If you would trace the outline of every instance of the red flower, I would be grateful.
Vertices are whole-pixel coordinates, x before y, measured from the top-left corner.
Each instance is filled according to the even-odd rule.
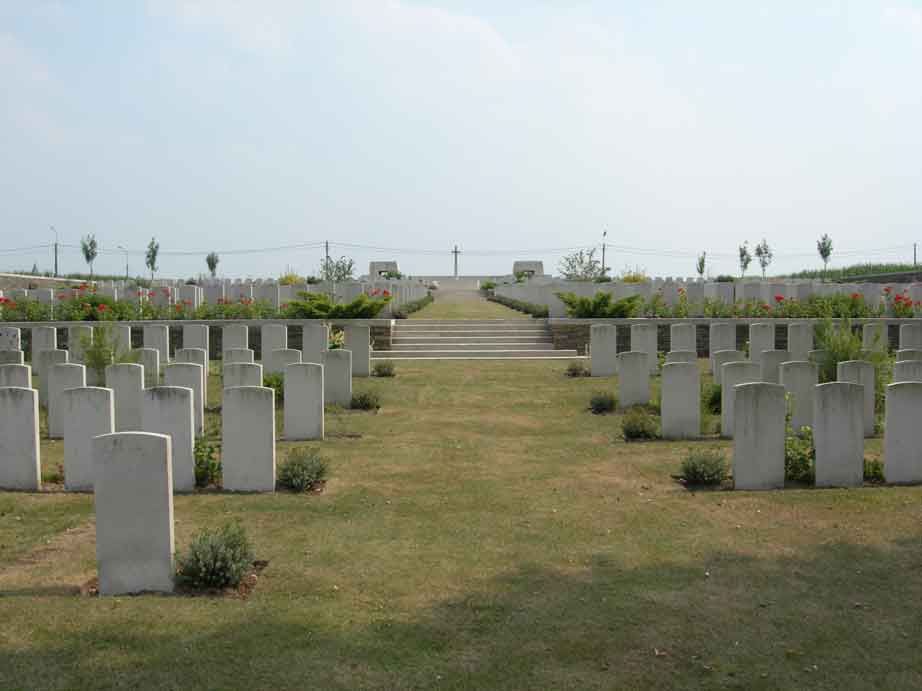
[[[766,311],[771,309],[770,305],[766,303],[763,303],[761,307],[762,307],[763,310],[767,310]]]
[[[88,303],[82,303],[82,306],[84,310],[88,311],[91,309],[91,305]]]
[[[107,307],[108,306],[104,304],[100,304],[96,307],[99,312],[103,312],[106,311]]]
[[[8,307],[11,309],[15,309],[17,305],[17,303],[13,302],[8,302]]]
[[[856,292],[851,294],[851,299],[856,300],[860,299],[862,296],[858,293]]]
[[[163,293],[168,296],[170,295],[170,289],[167,287],[166,287],[162,289]]]
[[[284,303],[279,307],[283,310],[289,309],[287,308],[289,307],[288,303]]]
[[[88,285],[84,283],[79,286],[78,286],[77,290],[80,291],[82,291],[87,290],[88,286]]]
[[[379,289],[375,288],[371,293],[372,296],[376,296],[380,293]]]
[[[777,294],[774,297],[776,303],[780,303],[784,301],[785,299],[783,295]]]
[[[382,293],[384,297],[388,297],[392,294],[386,289]]]
[[[68,299],[68,295],[65,293],[61,293],[57,295],[57,298],[59,301]]]
[[[178,303],[174,305],[174,307],[175,311],[179,312],[183,310],[183,305]]]
[[[184,304],[187,306],[191,306],[192,305],[192,301],[190,300],[184,300],[183,303]]]
[[[889,294],[891,292],[891,288],[890,287],[886,287],[882,290],[885,294]]]

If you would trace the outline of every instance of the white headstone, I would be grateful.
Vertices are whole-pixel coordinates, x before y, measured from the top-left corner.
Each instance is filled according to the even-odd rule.
[[[193,405],[194,395],[191,388],[171,386],[160,386],[146,389],[142,393],[142,427],[144,432],[167,435],[171,438],[173,490],[179,492],[192,492],[195,486],[194,467],[194,422]]]
[[[864,464],[863,413],[863,388],[859,385],[841,382],[833,382],[815,386],[813,417],[813,436],[816,456],[815,461],[815,486],[820,487],[854,487],[863,485]]]
[[[223,488],[228,491],[245,491],[272,492],[275,488],[276,454],[275,447],[275,393],[273,389],[262,387],[225,387],[222,411],[223,430],[222,455]]]
[[[619,405],[624,408],[636,405],[644,405],[649,404],[651,396],[650,387],[650,374],[648,364],[649,354],[643,352],[627,351],[618,354],[618,395]]]
[[[0,387],[32,388],[31,379],[31,367],[23,364],[5,364],[0,366]]]
[[[721,370],[721,435],[726,438],[732,438],[734,427],[735,393],[735,387],[740,384],[755,383],[761,381],[761,368],[759,364],[747,361],[734,361],[723,364]]]
[[[922,349],[901,349],[896,351],[896,362],[919,360],[922,360]]]
[[[204,407],[207,407],[208,401],[208,386],[209,364],[207,349],[199,348],[184,348],[176,351],[174,360],[178,363],[189,363],[201,365],[203,374],[203,390],[202,394]]]
[[[701,421],[700,410],[701,405],[700,374],[697,363],[677,363],[665,365],[662,370],[661,413],[662,433],[663,439],[693,439],[699,437]]]
[[[713,358],[715,353],[723,350],[736,351],[736,324],[732,323],[711,323],[709,327],[709,358],[711,362],[712,372],[716,371]]]
[[[182,343],[183,349],[188,349],[195,348],[204,350],[206,354],[210,352],[209,347],[210,343],[209,338],[209,328],[205,325],[191,324],[189,325],[183,325],[182,332]]]
[[[775,350],[775,324],[771,323],[752,323],[749,328],[750,344],[750,361],[761,364],[762,358],[762,352],[770,350]]]
[[[780,378],[779,370],[781,363],[792,360],[789,352],[785,350],[763,350],[760,363],[761,367],[761,377],[762,381],[770,383],[780,383]]]
[[[65,363],[52,366],[48,370],[48,415],[47,419],[48,433],[49,438],[62,438],[64,427],[63,423],[64,413],[61,403],[63,392],[68,389],[86,386],[86,369],[84,365]]]
[[[261,327],[261,352],[264,363],[268,360],[268,356],[275,350],[284,350],[288,349],[288,337],[287,326],[280,324],[266,324]]]
[[[284,430],[286,440],[324,439],[324,373],[322,365],[311,363],[289,364],[285,369]]]
[[[864,437],[872,437],[875,429],[875,397],[876,375],[873,363],[859,360],[843,361],[837,364],[837,381],[858,384],[864,386]]]
[[[83,364],[84,362],[84,354],[87,346],[92,344],[93,340],[94,331],[93,327],[84,325],[68,326],[68,340],[69,362]]]
[[[0,365],[11,364],[18,365],[22,365],[25,363],[23,351],[9,350],[0,350]]]
[[[31,327],[31,357],[33,365],[36,369],[36,374],[40,377],[44,374],[37,366],[39,359],[37,354],[41,351],[48,350],[57,350],[57,333],[54,327],[35,326],[37,327]]]
[[[893,363],[892,383],[905,382],[922,382],[922,360],[906,360]]]
[[[352,395],[352,375],[351,352],[343,349],[327,350],[324,357],[324,388],[325,404],[338,405],[344,407],[350,407]]]
[[[617,371],[617,327],[613,324],[591,324],[590,329],[590,368],[592,377],[606,377],[613,376]]]
[[[758,490],[783,488],[785,477],[785,403],[784,388],[777,384],[762,382],[736,385],[735,390],[733,477],[735,490]],[[738,363],[725,364],[725,376],[728,368]]]
[[[888,349],[887,329],[885,324],[876,322],[863,324],[862,332],[863,350],[871,352],[884,352]]]
[[[21,350],[21,332],[19,328],[13,327],[0,327],[0,351],[17,351]]]
[[[164,368],[164,386],[169,387],[184,387],[193,390],[193,413],[195,436],[198,437],[204,435],[204,377],[202,365],[191,363],[174,363]],[[177,442],[174,438],[174,457],[177,453],[176,448]]]
[[[779,381],[788,395],[791,414],[791,426],[794,431],[798,431],[803,427],[813,427],[814,394],[818,381],[818,369],[816,365],[807,361],[787,361],[780,365]]]
[[[813,322],[797,322],[788,325],[788,344],[787,349],[791,354],[792,359],[798,361],[804,361],[808,359],[809,353],[813,349],[814,343]]]
[[[127,431],[142,431],[141,406],[141,393],[144,388],[144,366],[134,363],[119,363],[106,367],[106,386],[113,391],[114,405],[114,428],[116,432]]]
[[[302,328],[302,362],[309,363],[322,364],[324,360],[324,354],[328,351],[329,337],[329,327],[324,324],[305,324]]]
[[[283,374],[286,370],[287,366],[301,362],[301,351],[293,349],[280,349],[267,353],[263,352],[263,360],[264,370],[266,374]]]
[[[255,360],[254,355],[254,351],[245,347],[244,349],[233,349],[222,351],[223,365],[241,363],[253,363]]]
[[[234,324],[222,327],[222,351],[245,349],[249,349],[248,332],[248,326],[240,324]]]
[[[671,351],[666,354],[666,364],[683,363],[697,363],[697,354],[695,351],[687,350],[679,350],[677,351]]]
[[[692,324],[672,324],[670,327],[670,351],[697,351],[696,327]]]
[[[910,324],[904,324],[900,325],[899,334],[899,348],[902,349],[922,350],[922,323],[912,323]]]
[[[263,367],[261,364],[249,363],[232,363],[224,365],[223,372],[223,388],[230,388],[242,386],[248,386],[263,387]]]
[[[66,390],[61,394],[60,406],[63,412],[64,467],[65,487],[70,490],[92,490],[94,473],[93,462],[93,437],[114,433],[114,418],[113,393],[110,388],[84,387]]]
[[[145,388],[152,388],[160,385],[160,353],[157,349],[151,348],[141,348],[133,350],[133,354],[136,362],[144,367],[144,384]]]
[[[922,412],[922,383],[918,382],[891,383],[886,390],[884,445],[884,475],[888,483],[899,484],[917,483],[922,482],[922,427],[919,423]]]
[[[352,373],[354,377],[369,377],[371,372],[370,361],[371,355],[370,328],[366,326],[350,326],[344,327],[344,348],[352,353]]]
[[[732,362],[742,362],[747,361],[745,353],[737,350],[721,350],[712,354],[713,379],[716,384],[721,385],[722,366],[727,363]]]
[[[3,387],[0,391],[0,489],[38,491],[41,487],[38,398],[38,393],[33,388]]]
[[[657,326],[654,324],[632,324],[630,328],[631,336],[631,352],[643,352],[647,354],[648,371],[652,373],[657,371],[658,367],[657,334]]]
[[[159,362],[165,365],[170,362],[169,351],[169,328],[164,325],[152,325],[143,327],[143,340],[144,348],[151,348],[157,350],[159,354]]]
[[[69,358],[68,352],[64,350],[40,350],[37,355],[37,360],[33,361],[34,368],[33,373],[38,375],[39,383],[39,396],[40,404],[47,407],[48,403],[48,387],[49,377],[48,370],[55,365],[67,363]]]

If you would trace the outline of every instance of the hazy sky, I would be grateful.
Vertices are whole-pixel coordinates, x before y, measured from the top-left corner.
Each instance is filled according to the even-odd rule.
[[[608,263],[616,271],[637,265],[656,275],[693,275],[695,254],[708,250],[711,272],[736,272],[736,247],[766,237],[776,250],[775,272],[817,265],[815,239],[826,231],[835,239],[834,264],[912,258],[912,244],[922,232],[922,1],[608,2],[417,2],[412,0],[57,2],[7,0],[0,10],[0,269],[52,267],[48,248],[11,251],[51,243],[53,224],[66,245],[92,232],[106,250],[127,246],[131,273],[143,272],[142,250],[153,235],[161,242],[161,274],[185,277],[205,270],[204,253],[221,252],[220,274],[236,276],[279,275],[288,265],[303,274],[317,270],[321,251],[316,246],[231,256],[228,251],[312,244],[326,240],[383,249],[332,248],[355,258],[364,274],[369,259],[395,259],[409,273],[451,273],[451,245],[462,247],[461,273],[507,273],[514,259],[542,259],[553,270],[563,248],[597,244],[606,228],[612,245]],[[97,261],[97,271],[123,272],[124,254],[106,252]],[[62,252],[62,271],[85,269],[77,249]]]

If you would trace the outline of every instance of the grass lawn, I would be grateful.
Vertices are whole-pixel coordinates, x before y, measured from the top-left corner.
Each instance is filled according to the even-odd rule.
[[[435,290],[433,293],[434,301],[422,309],[410,315],[410,319],[531,319],[530,315],[511,309],[498,303],[488,301],[475,291],[457,291]]]
[[[404,689],[717,688],[762,689],[897,689],[922,687],[922,615],[922,488],[868,487],[858,490],[789,489],[777,492],[688,491],[672,479],[688,443],[627,444],[620,439],[619,415],[593,416],[586,409],[592,391],[614,388],[614,380],[565,378],[565,363],[516,361],[400,362],[395,380],[356,380],[356,389],[375,388],[384,400],[380,413],[330,413],[327,442],[315,444],[330,461],[330,479],[323,494],[230,495],[212,492],[175,497],[177,547],[184,550],[194,530],[235,519],[244,523],[266,568],[249,599],[165,596],[101,598],[76,594],[95,573],[92,496],[60,493],[0,493],[0,688]],[[42,442],[49,477],[61,459],[60,442]],[[212,402],[221,384],[212,377]],[[279,443],[280,459],[292,445]]]

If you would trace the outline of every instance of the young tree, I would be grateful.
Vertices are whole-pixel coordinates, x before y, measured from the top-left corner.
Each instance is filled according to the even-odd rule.
[[[558,265],[558,269],[563,277],[568,280],[581,281],[590,281],[604,275],[604,270],[600,261],[595,258],[596,248],[586,250],[579,250],[563,257]]]
[[[752,259],[752,256],[749,251],[748,245],[748,241],[745,241],[739,248],[739,264],[741,272],[741,278],[744,277],[746,271]]]
[[[828,264],[831,254],[833,248],[832,241],[828,234],[824,234],[817,242],[817,250],[824,264],[823,275],[823,280],[826,281],[826,276]]]
[[[154,280],[154,275],[157,270],[157,260],[160,246],[156,239],[152,238],[147,248],[146,254],[145,263],[151,274],[151,280]]]
[[[219,261],[219,257],[217,253],[211,251],[206,257],[206,263],[212,277],[216,277],[216,271]]]
[[[773,258],[773,254],[765,238],[755,247],[754,253],[759,262],[761,269],[763,280],[765,277],[766,269],[770,264]]]
[[[91,234],[81,238],[81,248],[84,258],[90,269],[90,277],[92,280],[93,274],[93,264],[98,254],[98,245],[95,235]]]
[[[320,272],[323,280],[327,282],[337,283],[349,280],[353,278],[354,270],[354,261],[344,256],[337,260],[329,259],[325,259],[322,264]]]
[[[699,277],[703,278],[704,276],[706,264],[706,252],[702,252],[698,258],[696,264],[696,269]]]
[[[31,273],[33,275],[37,275],[39,274],[39,270],[36,262],[34,262],[33,267]]]

